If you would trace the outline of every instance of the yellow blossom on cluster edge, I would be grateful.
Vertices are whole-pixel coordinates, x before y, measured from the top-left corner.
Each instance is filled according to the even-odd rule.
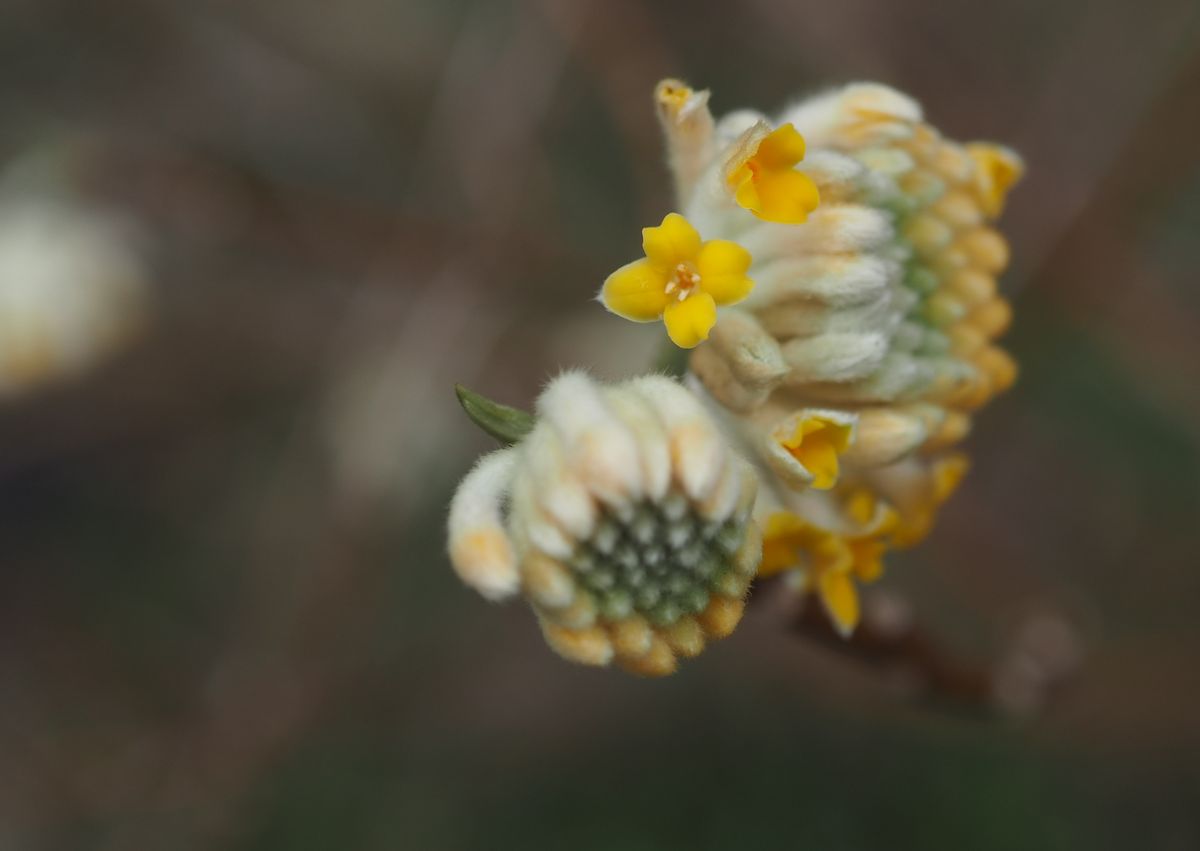
[[[836,628],[846,637],[852,633],[860,620],[860,605],[856,582],[874,583],[883,573],[882,558],[897,527],[899,517],[888,507],[880,507],[875,498],[865,491],[853,495],[848,505],[849,514],[867,527],[860,533],[843,535],[820,527],[790,512],[779,512],[768,518],[764,534],[763,554],[758,576],[765,577],[791,570],[800,570],[808,588],[817,594]]]
[[[696,229],[681,214],[669,213],[658,227],[643,228],[644,258],[627,264],[609,275],[602,287],[600,299],[608,310],[631,321],[648,322],[663,318],[670,339],[681,348],[691,348],[705,340],[716,321],[716,307],[740,302],[752,290],[753,282],[745,275],[752,261],[749,252],[734,242],[723,240],[702,241]]]
[[[810,416],[802,419],[797,423],[792,437],[782,442],[784,448],[813,475],[812,487],[821,490],[829,489],[836,484],[839,473],[839,455],[847,449],[853,429],[851,425],[822,416]]]
[[[738,204],[765,221],[787,224],[799,224],[805,222],[808,216],[819,204],[819,192],[812,179],[794,168],[805,155],[805,140],[792,124],[788,123],[774,130],[761,139],[754,153],[730,171],[727,180]]]

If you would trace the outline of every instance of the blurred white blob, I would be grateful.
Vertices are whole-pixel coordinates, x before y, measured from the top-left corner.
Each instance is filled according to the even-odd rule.
[[[31,176],[28,162],[19,161],[0,175],[0,399],[15,397],[53,381],[82,374],[128,343],[144,325],[148,287],[148,274],[128,224],[111,213],[91,207],[73,199],[42,174]]]

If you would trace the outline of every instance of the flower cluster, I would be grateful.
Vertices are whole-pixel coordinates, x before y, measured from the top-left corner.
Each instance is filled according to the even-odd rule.
[[[1012,312],[997,292],[996,278],[1009,260],[1006,241],[990,224],[1003,208],[1005,193],[1022,172],[1021,161],[1008,149],[986,144],[962,145],[940,137],[913,100],[885,86],[858,84],[816,97],[783,112],[778,123],[804,134],[808,144],[805,169],[819,191],[821,205],[798,227],[759,221],[728,203],[706,175],[737,170],[746,143],[768,120],[748,110],[700,123],[685,110],[662,111],[672,163],[705,149],[713,162],[674,173],[687,216],[714,237],[734,239],[753,256],[747,272],[758,285],[739,306],[715,323],[710,344],[691,353],[690,369],[715,401],[736,415],[736,425],[771,471],[759,506],[767,536],[766,573],[796,568],[799,583],[818,592],[837,625],[848,633],[858,621],[853,581],[878,578],[883,550],[918,543],[967,468],[965,456],[951,450],[969,431],[971,413],[1015,380],[1016,364],[993,341],[1007,326]],[[693,110],[707,111],[707,95],[692,93]],[[697,124],[711,141],[697,145]],[[687,113],[689,124],[671,119]]]
[[[581,373],[567,373],[553,380],[537,402],[538,423],[520,443],[485,457],[463,481],[450,508],[450,559],[463,580],[491,599],[503,599],[522,591],[533,606],[549,645],[566,658],[592,665],[618,664],[642,675],[663,675],[675,670],[677,656],[695,656],[709,640],[727,636],[740,620],[745,594],[760,562],[761,536],[751,515],[758,480],[745,462],[728,449],[722,434],[694,395],[669,377],[648,376],[605,388]]]
[[[967,470],[967,456],[955,448],[969,431],[973,412],[1015,381],[1016,365],[993,340],[1007,328],[1011,308],[997,293],[997,277],[1008,263],[1008,245],[992,225],[1024,166],[1014,153],[997,145],[947,141],[928,123],[914,100],[883,85],[855,84],[802,101],[774,119],[746,109],[714,119],[707,93],[668,79],[654,93],[680,210],[642,231],[644,257],[620,268],[603,283],[599,299],[612,312],[640,323],[663,319],[672,343],[690,351],[684,384],[652,376],[605,388],[573,372],[554,381],[539,400],[535,427],[515,446],[486,457],[461,485],[450,516],[450,554],[462,578],[492,599],[523,592],[533,605],[549,643],[565,657],[593,664],[617,663],[643,674],[662,674],[736,626],[750,578],[775,576],[818,596],[835,626],[847,636],[859,621],[858,583],[879,579],[886,551],[919,543]]]

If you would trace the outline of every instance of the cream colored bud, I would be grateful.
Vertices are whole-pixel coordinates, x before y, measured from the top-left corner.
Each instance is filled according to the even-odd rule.
[[[779,339],[786,340],[797,337],[812,337],[824,334],[843,333],[880,333],[891,339],[905,312],[897,304],[907,295],[899,291],[885,288],[875,299],[861,304],[836,307],[821,302],[798,300],[780,304],[762,314],[763,327]]]
[[[729,633],[741,608],[713,602],[733,598],[740,601],[761,557],[761,544],[752,515],[757,480],[747,463],[733,453],[703,401],[675,380],[651,375],[606,387],[579,373],[567,373],[553,380],[537,402],[541,418],[522,442],[485,460],[461,485],[451,510],[451,550],[457,569],[488,594],[498,596],[494,583],[479,582],[476,575],[494,576],[495,565],[476,556],[472,535],[484,530],[492,541],[504,542],[509,594],[517,581],[540,619],[548,644],[565,658],[602,666],[614,661],[636,673],[658,676],[674,670],[677,655],[696,655],[709,640]],[[622,485],[614,500],[614,482]]]
[[[765,309],[774,303],[798,300],[817,301],[834,306],[854,305],[873,300],[900,280],[900,265],[887,258],[868,254],[862,255],[818,254],[784,258],[755,267],[756,289],[745,302],[748,309]]]
[[[939,424],[945,415],[942,409],[929,405],[918,409],[890,408],[871,408],[859,412],[854,441],[843,454],[843,460],[848,467],[861,468],[871,468],[893,463],[916,450],[929,435],[931,424]]]
[[[868,378],[878,369],[887,353],[888,337],[878,333],[848,333],[842,332],[790,340],[782,345],[783,356],[791,368],[785,383],[790,385],[819,382],[845,383]]]
[[[557,431],[570,465],[598,499],[611,506],[623,505],[640,495],[642,486],[640,464],[635,438],[606,403],[597,385],[581,372],[567,372],[551,383],[537,401],[538,413]]]
[[[686,206],[701,175],[711,161],[714,151],[714,121],[708,106],[709,91],[694,91],[680,80],[668,79],[660,82],[655,89],[655,103],[667,146],[668,160],[675,182],[677,196],[682,206]]]
[[[709,494],[721,476],[727,457],[723,439],[703,407],[693,394],[671,379],[660,376],[646,376],[630,381],[628,385],[654,408],[666,428],[676,479],[691,499],[703,499]]]
[[[526,455],[532,483],[532,493],[542,511],[571,538],[580,539],[590,536],[597,518],[597,508],[594,500],[578,474],[564,462],[564,451],[561,440],[553,429],[540,429],[530,435]]]
[[[789,371],[777,342],[751,314],[738,310],[730,310],[718,321],[707,344],[694,350],[690,359],[691,369],[723,404],[734,410],[749,410],[758,406]]]
[[[741,236],[739,240],[758,262],[767,262],[784,258],[826,254],[876,251],[894,238],[892,222],[888,213],[864,205],[845,204],[841,205],[823,205],[811,214],[803,226],[792,226],[768,223],[763,223]]]
[[[462,580],[489,599],[503,599],[517,592],[520,581],[512,545],[502,521],[500,503],[510,484],[515,458],[512,450],[502,450],[483,457],[460,485],[451,503],[448,524],[449,553],[452,565]]]
[[[906,139],[913,135],[912,123],[921,121],[921,108],[914,100],[887,86],[868,83],[858,83],[806,100],[783,112],[781,121],[791,121],[804,134],[810,145],[842,149],[871,146]]]

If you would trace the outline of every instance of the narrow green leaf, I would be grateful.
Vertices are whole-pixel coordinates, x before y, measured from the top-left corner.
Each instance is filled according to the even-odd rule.
[[[461,385],[455,384],[455,391],[458,399],[469,418],[478,426],[488,434],[506,445],[515,444],[525,437],[534,427],[536,420],[530,413],[495,402]]]

